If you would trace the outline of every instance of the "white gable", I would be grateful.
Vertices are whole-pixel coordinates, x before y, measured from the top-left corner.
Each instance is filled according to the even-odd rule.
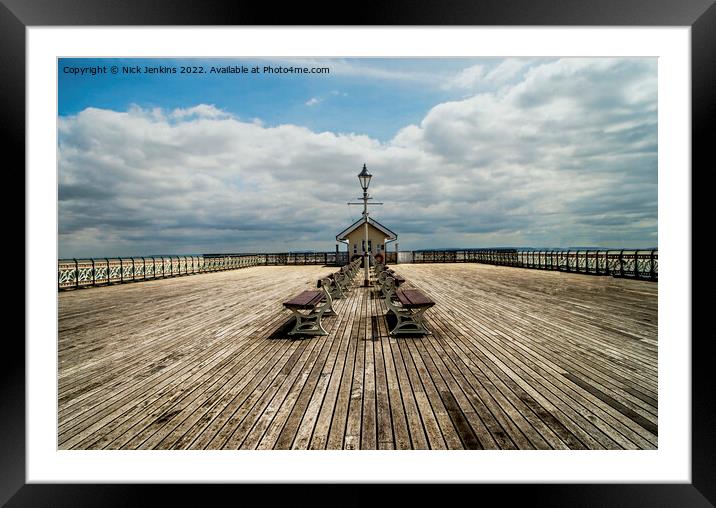
[[[368,220],[369,225],[373,227],[384,234],[388,240],[393,240],[397,239],[397,235],[386,227],[369,217]],[[351,233],[360,227],[364,224],[364,220],[365,219],[361,218],[353,224],[337,235],[336,238],[339,241],[345,240]]]

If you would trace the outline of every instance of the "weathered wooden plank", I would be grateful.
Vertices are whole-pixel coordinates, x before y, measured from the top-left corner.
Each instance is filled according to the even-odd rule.
[[[366,306],[365,299],[367,292],[364,288],[363,290],[356,290],[356,297],[360,298],[359,305],[359,309],[356,315],[357,326],[353,327],[354,333],[351,337],[351,341],[356,343],[356,353],[353,371],[344,438],[343,449],[350,450],[360,449],[361,430],[362,418],[365,369],[365,346],[366,324],[363,315]]]
[[[476,344],[477,348],[484,352],[490,350],[491,352],[485,353],[494,361],[496,357],[495,354],[499,354],[502,360],[499,361],[502,370],[511,369],[505,365],[509,364],[519,372],[524,372],[519,366],[519,361],[514,358],[511,345],[507,343],[502,343],[494,349],[490,349],[493,342],[489,339]],[[631,442],[633,443],[635,439],[639,442],[640,438],[629,431],[617,425],[618,429],[618,433],[611,436],[619,441],[621,434],[625,433],[631,437]],[[563,384],[558,375],[549,379],[548,383]],[[538,364],[533,365],[534,369],[540,369],[544,366],[548,366],[548,363],[543,362]],[[568,389],[567,392],[580,397],[582,396]],[[597,412],[604,418],[610,418],[610,414],[605,416],[602,412]],[[518,374],[516,379],[522,379],[526,377],[523,373],[522,377]],[[625,446],[631,447],[633,444],[624,441]],[[648,439],[650,436],[644,436]],[[595,409],[599,409],[596,405]],[[492,325],[493,327],[498,325]]]
[[[352,397],[352,389],[354,374],[354,368],[358,351],[358,343],[357,339],[360,320],[356,315],[360,306],[360,292],[356,287],[350,294],[355,303],[355,312],[352,316],[352,321],[349,338],[349,348],[347,353],[347,357],[342,374],[335,404],[333,416],[330,427],[326,447],[328,449],[339,450],[344,448],[349,407]]]
[[[71,410],[74,418],[81,414],[75,405],[86,400],[85,408],[91,408],[102,401],[107,402],[108,389],[127,390],[133,386],[146,384],[147,379],[160,372],[185,356],[191,356],[194,361],[202,361],[195,353],[208,353],[211,346],[217,343],[220,348],[222,338],[228,337],[233,340],[235,332],[243,327],[256,325],[256,316],[252,313],[238,314],[220,313],[213,329],[206,327],[203,319],[197,319],[196,309],[190,309],[188,314],[192,322],[191,326],[171,315],[157,317],[160,327],[140,328],[141,332],[134,335],[127,330],[127,323],[121,323],[122,333],[128,333],[128,339],[115,348],[116,340],[112,340],[113,349],[119,349],[106,356],[97,354],[93,362],[87,364],[96,367],[89,375],[92,381],[102,387],[103,398],[95,397],[96,391],[86,393],[70,402],[63,404],[63,396],[68,391],[60,387],[60,419],[63,420],[65,411]],[[221,313],[227,308],[222,305],[217,307],[214,303],[212,310]],[[81,376],[77,381],[78,387],[89,380]],[[175,323],[168,329],[163,325],[165,321]],[[182,340],[187,334],[195,339],[190,341]],[[117,289],[121,288],[102,288],[97,291]],[[105,379],[111,379],[112,383],[107,383]],[[66,369],[60,369],[61,375]],[[102,292],[103,298],[108,296]]]
[[[570,373],[563,374],[571,381],[583,388],[611,406],[656,436],[658,428],[658,426],[653,422],[645,418],[637,413],[632,409],[625,406],[613,398],[599,390],[585,381]]]
[[[283,361],[276,364],[273,368],[260,370],[244,388],[232,398],[228,405],[212,423],[210,429],[214,432],[206,432],[202,434],[191,444],[191,448],[235,449],[239,446],[235,443],[244,437],[239,432],[246,423],[246,419],[258,401],[273,393],[272,388],[284,381],[296,364],[310,352],[313,343],[298,340],[298,346],[289,357],[284,356]]]
[[[221,342],[210,346],[202,345],[203,340],[198,340],[201,354],[195,356],[184,362],[174,362],[176,368],[171,368],[172,364],[167,365],[165,369],[160,369],[158,374],[147,376],[140,376],[140,380],[128,385],[128,388],[104,397],[102,402],[98,407],[104,411],[97,411],[95,405],[94,418],[82,421],[82,425],[92,424],[97,425],[96,420],[100,415],[104,415],[104,421],[111,421],[119,417],[126,407],[132,407],[140,403],[152,405],[161,395],[161,390],[171,390],[180,381],[198,370],[208,372],[213,362],[220,360],[227,361],[227,351]],[[220,338],[224,335],[223,330],[215,335]],[[143,390],[136,387],[142,386]]]
[[[427,397],[436,420],[441,432],[445,445],[449,449],[463,449],[463,439],[467,440],[473,449],[476,445],[476,440],[469,434],[462,418],[457,418],[456,422],[460,424],[459,431],[454,424],[429,372],[416,348],[416,341],[408,338],[407,340],[398,339],[405,345],[410,354],[411,359],[416,368],[423,390]],[[454,411],[456,404],[451,404]],[[450,399],[448,403],[453,402]]]
[[[378,449],[377,422],[376,377],[374,342],[375,333],[373,329],[373,323],[371,319],[372,311],[372,302],[370,297],[374,293],[370,290],[365,292],[364,300],[365,306],[363,321],[365,331],[362,340],[364,344],[364,379],[362,403],[362,416],[360,433],[361,437],[360,444],[360,449],[365,450],[373,450]]]
[[[523,383],[522,379],[512,371],[511,364],[498,360],[494,357],[485,354],[485,344],[489,342],[489,338],[486,335],[483,340],[478,343],[473,344],[472,341],[467,341],[464,347],[463,353],[475,361],[484,363],[488,372],[494,373],[504,383],[513,386],[512,378],[519,383]],[[541,423],[530,417],[530,411],[520,410],[516,413],[511,413],[516,422],[519,422],[521,418],[525,417],[538,427],[542,426],[541,431],[544,432],[545,430]],[[508,391],[502,391],[512,402],[516,408],[520,408],[524,404],[524,400],[517,399]],[[611,447],[611,441],[602,439],[602,443],[607,447]],[[595,437],[600,438],[599,433],[592,432]],[[531,432],[528,426],[525,430],[530,434]],[[503,407],[509,408],[509,406],[503,405]]]
[[[403,450],[412,448],[410,432],[409,433],[408,424],[405,412],[404,402],[392,353],[391,343],[395,343],[395,339],[388,335],[388,328],[384,317],[387,309],[383,300],[377,298],[376,303],[378,315],[383,319],[377,318],[379,326],[381,340],[380,341],[381,350],[386,379],[388,400],[390,411],[390,421],[393,432],[393,442],[395,449]]]
[[[439,379],[436,383],[444,400],[450,398],[457,404],[458,408],[453,407],[453,401],[445,402],[446,407],[451,415],[455,414],[453,420],[463,418],[456,414],[458,409],[467,420],[478,442],[474,446],[468,431],[456,423],[456,427],[463,428],[462,433],[465,447],[469,449],[483,448],[485,449],[514,448],[513,442],[500,440],[499,444],[493,434],[505,435],[502,429],[479,397],[472,395],[473,391],[471,387],[463,388],[468,384],[457,368],[455,368],[448,356],[442,349],[433,347],[432,339],[424,342],[426,349],[425,362],[432,366],[443,379],[441,383]],[[438,379],[437,374],[434,379]]]
[[[299,339],[305,346],[300,356],[294,356],[281,370],[268,386],[262,390],[255,390],[247,399],[240,409],[239,418],[235,418],[231,425],[234,429],[222,445],[222,449],[254,449],[259,445],[267,430],[275,418],[295,381],[301,375],[306,364],[314,359],[328,336],[320,336],[317,341],[304,338]]]
[[[405,365],[398,340],[391,337],[388,341],[390,348],[394,365],[402,402],[403,402],[404,412],[407,422],[412,448],[422,450],[429,449],[428,438],[425,431],[418,407],[417,397],[415,395]]]
[[[496,327],[501,325],[497,323],[490,322],[488,326],[485,327],[485,336],[486,338],[495,336],[493,331]],[[508,343],[502,342],[498,348],[500,356],[504,357],[505,347],[509,348],[512,346]],[[485,316],[483,314],[481,317],[481,321],[484,321]],[[481,323],[472,323],[479,327]],[[434,292],[436,287],[432,286]],[[638,440],[641,438],[637,437],[635,438]],[[624,431],[623,427],[620,432]],[[509,333],[509,331],[505,331],[505,333]],[[633,434],[630,435],[634,438]],[[474,305],[470,306],[474,308]],[[631,433],[628,430],[627,433]],[[559,382],[559,380],[556,381]],[[606,417],[609,418],[609,416]]]
[[[350,316],[350,309],[343,308],[346,306],[334,306],[338,311],[338,320],[332,330],[331,350],[325,362],[315,389],[307,406],[302,420],[298,423],[295,437],[291,449],[307,449],[310,445],[313,437],[316,436],[316,444],[319,440],[319,435],[323,437],[322,442],[324,443],[327,436],[329,425],[324,423],[319,424],[321,409],[325,406],[332,408],[331,399],[328,395],[330,391],[330,385],[334,372],[342,373],[342,368],[338,365],[345,360],[345,353],[347,346],[347,340],[343,340],[344,336],[343,332],[346,326],[347,320]]]
[[[284,383],[263,412],[262,416],[241,445],[241,449],[258,449],[269,450],[274,448],[288,419],[293,412],[309,378],[317,376],[320,371],[315,365],[320,362],[321,357],[327,355],[326,345],[330,336],[323,336],[315,345],[309,356],[302,362],[296,365],[295,370]],[[292,429],[283,445],[285,449],[290,449],[294,433]],[[300,406],[296,412],[298,422],[302,418],[304,409]],[[257,442],[256,437],[261,437]],[[265,429],[262,434],[261,429]]]
[[[237,355],[227,357],[233,367],[223,376],[209,376],[212,371],[227,372],[218,364],[209,364],[204,366],[203,375],[197,375],[184,382],[188,386],[196,386],[197,389],[184,391],[177,400],[164,394],[175,390],[170,383],[165,389],[156,393],[150,406],[155,409],[151,411],[143,409],[147,415],[143,420],[150,423],[141,433],[148,439],[143,443],[143,447],[152,447],[166,435],[175,431],[172,427],[174,422],[178,422],[185,418],[190,421],[196,420],[197,416],[191,414],[203,408],[211,406],[215,398],[219,398],[219,389],[224,396],[246,385],[253,375],[262,368],[263,362],[275,360],[285,351],[278,343],[269,341],[256,342],[257,350],[266,353],[249,356],[242,352]],[[108,447],[132,446],[132,442],[140,437],[135,435],[130,442],[128,436],[123,436],[125,440],[122,444],[110,443]],[[211,395],[209,390],[216,385],[216,395]],[[121,421],[137,420],[123,416]],[[133,427],[141,427],[142,420]],[[119,435],[121,427],[113,433]],[[227,376],[232,376],[230,384]],[[163,448],[171,447],[164,443]],[[190,425],[186,422],[181,425]],[[149,441],[150,434],[153,439]],[[125,429],[125,434],[129,431]]]
[[[466,263],[397,265],[405,290],[420,289],[437,303],[424,315],[432,335],[396,339],[387,335],[386,305],[368,289],[357,288],[333,305],[339,315],[324,320],[330,336],[292,339],[286,335],[292,318],[281,304],[302,291],[315,290],[316,281],[334,269],[320,266],[261,267],[58,294],[58,441],[62,449],[274,448],[278,449],[583,448],[655,448],[658,440],[658,287],[657,283]]]
[[[172,389],[169,384],[165,390],[159,390],[154,398],[146,400],[103,426],[101,432],[101,438],[97,439],[97,433],[90,434],[91,443],[82,442],[74,447],[81,449],[118,448],[129,441],[139,430],[153,425],[155,430],[166,429],[168,421],[182,412],[172,408],[174,400],[167,395]],[[214,387],[224,387],[228,384],[243,379],[250,365],[242,362],[242,358],[237,356],[232,363],[232,367],[222,376],[217,378],[204,377],[200,382],[210,385],[205,388],[207,392]],[[262,347],[252,359],[260,363],[268,355],[280,355],[285,351],[274,344],[274,348]],[[201,404],[211,404],[215,396],[210,395],[205,397],[196,397]],[[215,394],[221,393],[219,389],[215,389]],[[197,382],[198,389],[203,387]]]
[[[408,377],[416,402],[417,407],[428,441],[430,449],[447,449],[447,445],[440,429],[440,425],[431,405],[421,379],[420,374],[410,353],[408,347],[407,342],[414,339],[407,337],[398,339],[398,344]]]
[[[284,360],[292,355],[298,344],[293,344],[286,348],[277,341],[271,351],[276,351],[273,356],[264,362],[261,369],[255,375],[252,369],[238,382],[227,383],[205,400],[202,406],[206,411],[195,411],[178,426],[169,433],[162,441],[157,444],[157,448],[185,449],[192,446],[197,436],[203,435],[217,416],[221,414],[236,394],[241,393],[256,375],[266,373],[265,380]]]
[[[342,380],[348,367],[351,358],[349,354],[351,341],[352,328],[354,321],[353,317],[356,311],[358,298],[349,298],[345,310],[339,314],[341,321],[336,331],[336,339],[340,339],[340,348],[334,368],[331,375],[310,442],[309,448],[324,450],[328,444],[329,436],[332,431],[334,436],[338,436],[338,430],[332,426],[334,413],[338,406],[339,389],[342,385]],[[343,442],[343,435],[341,431],[340,437],[335,437],[335,442]]]
[[[460,388],[451,377],[445,379],[447,369],[440,359],[433,358],[433,352],[429,341],[417,341],[410,345],[415,348],[416,354],[420,355],[420,361],[431,377],[438,395],[451,420],[463,447],[467,449],[484,449],[483,440],[489,449],[497,447],[495,442]]]
[[[385,360],[382,347],[383,337],[387,335],[386,324],[381,314],[379,293],[374,290],[371,302],[371,340],[373,344],[375,375],[376,410],[376,434],[378,449],[395,449],[395,442],[393,434],[388,382],[387,378]]]
[[[298,397],[273,445],[267,446],[272,442],[267,438],[264,446],[268,448],[285,449],[291,449],[301,424],[305,424],[310,420],[305,417],[311,399],[322,377],[323,371],[330,355],[335,352],[335,347],[339,344],[335,339],[335,321],[328,326],[329,335],[311,371],[305,376],[308,365],[303,369],[305,381],[297,380],[292,389],[294,393],[298,390]]]

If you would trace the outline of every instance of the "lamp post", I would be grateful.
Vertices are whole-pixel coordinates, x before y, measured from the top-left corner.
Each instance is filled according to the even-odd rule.
[[[369,197],[367,192],[372,176],[367,170],[365,163],[360,174],[359,172],[358,178],[363,191],[363,200],[364,208],[363,212],[365,237],[363,250],[364,264],[364,286],[369,286],[369,258],[367,254],[368,252],[368,210],[367,206]]]
[[[373,199],[372,197],[368,196],[368,189],[372,175],[368,172],[365,163],[361,172],[357,175],[363,192],[362,203],[355,203],[349,202],[348,205],[358,205],[363,204],[364,232],[365,239],[364,240],[363,256],[364,260],[364,285],[369,287],[369,257],[367,256],[368,248],[368,205],[381,205],[384,203],[368,203],[368,200]]]

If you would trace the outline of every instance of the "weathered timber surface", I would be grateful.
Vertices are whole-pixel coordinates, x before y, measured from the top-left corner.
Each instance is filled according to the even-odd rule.
[[[657,283],[477,264],[418,264],[393,267],[407,282],[403,287],[419,289],[436,304],[425,313],[425,323],[433,335],[394,338],[387,335],[394,321],[374,289],[358,287],[333,304],[338,315],[323,318],[328,336],[288,337],[293,318],[281,304],[303,290],[314,290],[316,281],[335,269],[318,266],[270,266],[59,293],[58,382],[58,448],[64,449],[657,449]]]

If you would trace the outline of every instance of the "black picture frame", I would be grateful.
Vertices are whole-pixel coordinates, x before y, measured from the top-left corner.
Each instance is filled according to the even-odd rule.
[[[714,138],[710,124],[716,113],[714,94],[716,51],[716,7],[713,0],[499,0],[435,2],[402,0],[348,5],[352,14],[331,17],[327,13],[347,12],[333,3],[248,3],[187,0],[179,2],[175,0],[0,0],[0,96],[4,107],[0,127],[10,149],[3,161],[18,160],[16,167],[25,167],[25,28],[30,26],[153,25],[195,26],[200,25],[390,25],[615,26],[690,26],[692,41],[692,165],[708,166]],[[714,386],[708,343],[711,333],[697,338],[679,337],[673,340],[691,340],[692,364],[692,484],[584,484],[472,485],[484,498],[510,503],[524,497],[531,505],[572,506],[713,506],[716,500],[716,450],[713,432],[716,422],[711,402]],[[162,504],[188,500],[187,494],[200,495],[206,502],[209,485],[137,485],[25,484],[25,347],[13,335],[5,334],[5,361],[0,373],[0,502],[9,506],[49,506],[142,505],[151,503],[154,494],[162,495]],[[224,495],[239,488],[242,496],[258,495],[275,500],[276,492],[263,486],[226,485],[211,493]],[[424,496],[424,486],[410,485],[380,495],[383,503],[398,497],[402,503]],[[368,485],[357,487],[338,504],[372,503],[379,499]],[[314,493],[306,494],[307,485],[294,485],[282,495],[292,502],[321,503]],[[692,299],[691,316],[706,316],[704,300]],[[343,485],[326,485],[319,496],[332,496],[333,490],[345,497]],[[488,489],[499,497],[488,497]]]

